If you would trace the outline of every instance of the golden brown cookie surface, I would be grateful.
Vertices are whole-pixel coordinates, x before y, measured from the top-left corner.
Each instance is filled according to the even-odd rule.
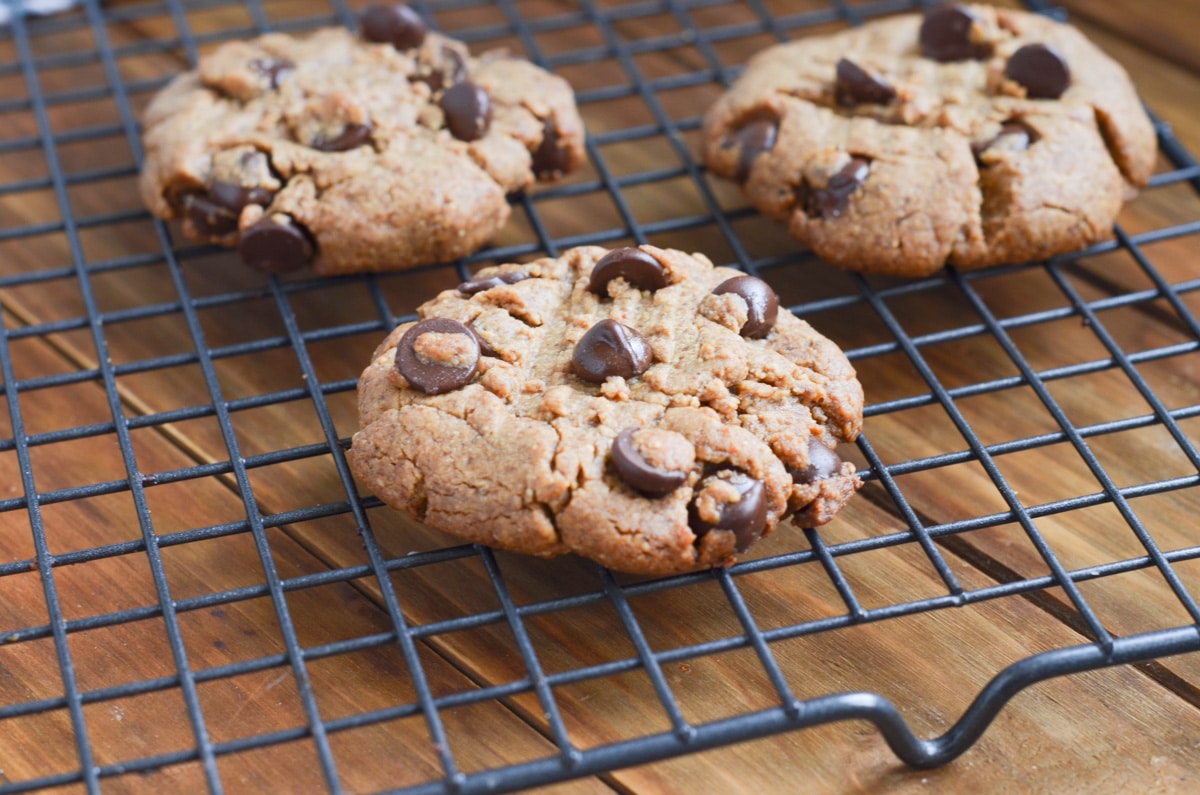
[[[302,38],[276,34],[225,44],[202,58],[198,69],[175,78],[151,103],[144,116],[146,156],[140,186],[148,208],[163,219],[181,218],[187,237],[238,247],[248,266],[280,273],[310,264],[321,274],[390,270],[455,259],[484,246],[510,216],[506,195],[578,167],[583,159],[583,129],[569,84],[526,61],[491,52],[474,58],[461,43],[425,29],[420,17],[400,4],[368,8],[360,32],[328,28]]]
[[[862,391],[851,364],[834,344],[779,305],[769,285],[731,269],[714,267],[702,256],[644,246],[637,249],[576,248],[558,258],[492,268],[419,308],[420,321],[397,327],[381,345],[359,381],[359,430],[347,455],[356,477],[382,501],[438,529],[471,541],[542,556],[574,552],[620,570],[657,575],[725,564],[791,515],[807,526],[827,522],[860,485],[852,465],[833,452],[838,442],[855,439],[862,423]]]
[[[1038,259],[1085,246],[1108,236],[1125,196],[1148,181],[1155,159],[1155,133],[1124,70],[1075,29],[1039,15],[985,6],[950,5],[926,13],[887,18],[842,33],[781,44],[753,58],[740,78],[710,110],[705,119],[705,158],[715,174],[740,181],[752,202],[762,213],[788,223],[790,232],[828,261],[847,268],[906,276],[926,275],[947,264],[968,268]]]

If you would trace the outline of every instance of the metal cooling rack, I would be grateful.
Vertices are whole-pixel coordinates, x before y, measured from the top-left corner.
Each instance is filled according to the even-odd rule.
[[[520,232],[457,265],[375,277],[263,279],[250,275],[222,290],[199,289],[191,276],[230,255],[180,241],[136,205],[79,210],[80,196],[134,183],[142,154],[136,112],[170,75],[142,75],[129,65],[172,59],[180,69],[213,44],[273,29],[302,32],[330,23],[353,24],[354,9],[337,0],[322,15],[290,16],[284,1],[90,2],[56,17],[19,19],[0,35],[0,159],[44,161],[45,171],[0,186],[0,290],[5,309],[0,361],[7,427],[0,426],[0,455],[9,479],[0,495],[0,533],[23,536],[29,553],[0,560],[0,586],[36,575],[45,618],[0,628],[0,662],[50,644],[62,681],[61,695],[22,698],[18,689],[0,702],[0,728],[54,713],[68,723],[75,757],[64,769],[21,780],[0,779],[0,794],[74,785],[96,793],[117,776],[195,765],[210,792],[223,792],[222,767],[228,756],[310,740],[327,790],[342,791],[336,735],[406,718],[424,721],[440,767],[411,792],[497,792],[585,776],[835,721],[870,720],[905,764],[940,766],[968,749],[1016,692],[1047,678],[1200,650],[1200,608],[1176,568],[1200,556],[1200,546],[1162,549],[1131,503],[1138,498],[1194,489],[1200,481],[1200,453],[1181,427],[1200,406],[1168,407],[1138,367],[1197,351],[1200,327],[1185,298],[1200,282],[1172,280],[1156,269],[1153,245],[1200,234],[1200,221],[1118,234],[1114,241],[1049,263],[897,282],[833,273],[792,247],[708,176],[693,155],[703,104],[681,111],[675,96],[714,96],[737,72],[751,46],[907,8],[906,2],[842,3],[810,8],[759,0],[644,0],[632,2],[432,0],[415,6],[476,49],[505,43],[559,73],[600,75],[577,91],[592,128],[585,174],[513,199]],[[868,398],[867,429],[857,448],[867,486],[859,497],[895,518],[896,532],[863,538],[804,531],[805,548],[772,552],[726,570],[646,582],[596,572],[595,587],[524,603],[513,593],[503,556],[469,545],[390,555],[375,528],[386,521],[378,500],[359,493],[342,458],[353,429],[332,406],[351,403],[355,377],[322,373],[309,351],[324,345],[379,338],[426,297],[467,277],[476,264],[557,253],[577,244],[615,245],[628,241],[689,244],[768,279],[781,288],[814,278],[829,282],[791,307],[843,343],[862,374],[887,357],[903,357],[915,372],[911,394]],[[854,627],[1000,600],[1041,604],[1087,639],[1019,659],[996,673],[949,731],[920,740],[890,699],[867,691],[798,696],[779,644]],[[504,704],[526,694],[544,714],[549,754],[484,770],[465,770],[447,737],[444,714],[463,705]],[[576,748],[554,688],[606,681],[633,671],[647,675],[667,726],[588,748]],[[688,720],[663,668],[740,649],[752,652],[775,693],[775,704],[707,721]],[[177,689],[191,747],[99,761],[90,739],[90,707]],[[200,689],[248,674],[277,670],[295,677],[300,727],[214,741]],[[388,650],[411,677],[412,700],[329,719],[311,688],[313,666],[323,660],[379,648]],[[515,681],[436,693],[426,679],[430,642],[460,631],[498,625],[510,630],[525,673]],[[268,599],[282,639],[280,652],[210,668],[191,664],[184,625],[190,614]],[[76,636],[160,618],[167,636],[165,675],[101,687],[81,686]],[[600,608],[614,611],[633,651],[628,658],[545,671],[529,628],[536,619]],[[1189,621],[1120,637],[1108,630],[1080,585],[1137,571],[1155,572],[1174,593]],[[635,602],[700,584],[731,610],[740,629],[730,636],[661,648],[647,637]],[[415,623],[395,585],[397,575],[469,561],[495,592],[495,608]],[[288,597],[338,583],[369,587],[389,630],[307,646],[305,621]],[[1057,443],[1076,451],[1099,484],[1096,492],[1027,506],[1005,479],[1004,459]],[[1142,552],[1085,566],[1065,565],[1043,531],[1044,521],[1098,506],[1111,506]],[[72,567],[134,559],[148,567],[155,600],[100,615],[78,615],[61,591]],[[842,603],[829,615],[761,628],[753,575],[801,568],[820,568]],[[941,594],[869,606],[846,568],[874,551],[909,547],[927,562],[943,585]],[[1144,428],[1162,429],[1190,465],[1187,474],[1119,485],[1090,446],[1098,438]],[[945,521],[931,520],[906,492],[905,477],[945,473],[964,462],[983,468],[1000,501],[999,509]],[[363,562],[288,575],[278,563],[269,533],[320,519],[362,535]],[[261,566],[254,583],[183,595],[167,556],[188,545],[251,543]],[[1145,415],[1077,426],[1056,397],[1055,384],[1101,372],[1121,372],[1150,408]],[[1026,387],[1054,420],[1050,430],[998,442],[983,440],[961,406],[971,397]],[[85,548],[58,551],[48,517],[60,505],[82,504],[113,494],[134,505],[125,537]],[[237,516],[187,527],[161,527],[152,508],[156,490],[217,479],[238,496]],[[1045,574],[1024,575],[976,555],[989,584],[966,586],[949,552],[971,559],[970,534],[1006,525],[1018,527],[1044,564]],[[258,502],[256,477],[274,466],[312,461],[332,466],[342,496],[314,504],[296,483],[297,505],[267,514]],[[964,447],[923,454],[888,449],[871,434],[872,422],[924,407],[958,430]],[[146,432],[174,439],[173,428],[201,422],[214,425],[224,455],[143,474],[136,441]],[[1092,361],[1045,367],[1028,360],[1013,336],[1067,320],[1086,323],[1102,350]],[[120,460],[113,478],[61,485],[39,463],[42,449],[96,438],[112,442]],[[928,360],[932,348],[983,339],[1012,364],[1010,376],[952,384]],[[309,411],[309,441],[253,450],[237,421],[262,408],[297,405]],[[1106,313],[1126,309],[1172,314],[1181,334],[1171,344],[1129,351],[1105,326]],[[130,402],[127,380],[182,368],[194,373],[205,399],[183,406],[148,408]],[[37,403],[76,386],[102,392],[108,414],[67,427],[31,427]],[[230,394],[229,372],[281,351],[294,355],[301,382],[261,394]],[[998,317],[986,296],[995,283],[1031,274],[1061,299],[1058,305]],[[1093,295],[1074,269],[1080,262],[1117,253],[1133,261],[1146,287]],[[1161,123],[1160,148],[1170,167],[1156,175],[1149,192],[1183,188],[1200,194],[1200,166]],[[132,359],[120,330],[151,320],[177,322],[192,342],[189,350],[155,350],[152,342]],[[375,316],[351,320],[314,314],[309,307],[332,283],[367,295]],[[927,331],[896,305],[945,293],[970,314]],[[167,286],[161,302],[107,308],[109,281],[150,276]],[[223,338],[207,318],[270,314],[277,331],[248,340]],[[21,300],[36,290],[71,291],[77,299],[55,316],[28,317]],[[853,312],[872,317],[883,333],[875,342],[838,338],[835,317]],[[65,259],[12,268],[11,252],[50,240],[61,243]],[[24,353],[32,342],[62,351],[71,365],[29,375]],[[637,106],[646,121],[623,128],[595,123],[607,102]],[[154,243],[143,250],[108,250],[96,241],[134,225]],[[689,196],[651,218],[633,195],[643,189]],[[58,114],[95,103],[111,108],[110,116],[61,127]],[[12,222],[16,209],[40,196],[59,210],[57,216]],[[667,166],[630,169],[620,152],[653,148]],[[677,53],[678,70],[648,74],[644,57]],[[564,226],[562,214],[599,200],[608,210]],[[735,6],[741,22],[708,24],[710,12]],[[136,41],[112,38],[121,24],[150,31]],[[212,26],[231,7],[245,9],[242,23]],[[586,30],[580,46],[544,48]],[[1052,590],[1066,595],[1056,608],[1040,597]],[[121,155],[80,158],[88,147]]]

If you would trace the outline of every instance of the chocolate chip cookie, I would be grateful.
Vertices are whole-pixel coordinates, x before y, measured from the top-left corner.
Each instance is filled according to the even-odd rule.
[[[420,307],[418,321],[399,326],[380,345],[358,383],[360,428],[347,455],[355,476],[384,502],[438,529],[472,542],[542,556],[573,552],[620,571],[661,574],[725,565],[791,515],[808,527],[829,521],[860,485],[854,466],[836,453],[837,442],[855,440],[862,423],[862,391],[850,362],[834,344],[785,309],[767,283],[729,268],[716,268],[702,255],[643,246],[609,251],[594,246],[572,249],[559,258],[493,267]]]
[[[421,17],[405,5],[375,5],[361,15],[361,34],[334,27],[300,38],[276,33],[225,44],[202,58],[198,69],[175,78],[151,103],[144,114],[145,159],[140,188],[150,211],[165,219],[180,218],[187,237],[237,247],[246,265],[263,271],[286,272],[311,264],[320,275],[389,270],[456,259],[485,245],[511,215],[506,197],[540,179],[553,179],[583,163],[583,129],[569,84],[526,61],[493,51],[474,58],[463,44],[427,29]]]
[[[1038,15],[978,5],[951,5],[881,20],[839,34],[780,44],[755,56],[735,84],[712,106],[705,119],[705,158],[713,173],[739,181],[753,204],[764,214],[788,223],[790,233],[827,261],[847,268],[904,276],[927,275],[947,264],[966,269],[1039,259],[1088,245],[1108,236],[1124,199],[1146,184],[1155,165],[1155,133],[1124,70],[1072,27]]]

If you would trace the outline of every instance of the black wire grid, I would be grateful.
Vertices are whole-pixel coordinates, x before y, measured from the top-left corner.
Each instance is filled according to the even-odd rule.
[[[509,790],[590,775],[839,720],[868,719],[907,765],[940,766],[969,748],[1012,695],[1046,678],[1200,650],[1200,609],[1186,582],[1200,548],[1160,532],[1157,495],[1185,508],[1194,504],[1200,457],[1186,430],[1200,408],[1161,373],[1190,370],[1200,331],[1188,298],[1200,281],[1159,270],[1155,257],[1200,233],[1200,168],[1166,125],[1158,124],[1162,164],[1141,202],[1175,203],[1185,215],[1170,225],[1121,224],[1114,241],[1050,262],[903,282],[846,274],[815,262],[696,161],[700,114],[757,48],[909,7],[908,2],[802,3],[714,0],[435,0],[415,4],[431,21],[479,50],[502,44],[571,79],[591,131],[584,173],[515,198],[512,228],[491,248],[455,265],[336,280],[264,277],[241,270],[231,253],[185,242],[136,202],[140,108],[169,77],[216,44],[273,29],[298,32],[354,20],[355,9],[335,0],[321,13],[281,1],[93,0],[57,17],[16,19],[0,36],[0,165],[21,177],[0,185],[0,375],[0,738],[18,729],[44,733],[46,760],[18,769],[0,741],[0,793],[69,786],[96,793],[115,781],[188,771],[192,789],[230,789],[234,759],[300,744],[308,748],[314,784],[335,792],[356,789],[343,737],[406,723],[424,727],[425,778],[371,783],[429,793]],[[427,297],[466,278],[479,264],[556,254],[575,244],[619,245],[633,241],[698,250],[769,279],[790,305],[846,348],[868,389],[866,430],[854,452],[867,484],[841,517],[821,531],[781,532],[756,556],[728,570],[650,581],[622,578],[579,561],[531,561],[405,529],[375,498],[359,493],[346,467],[356,375],[376,342]],[[892,699],[849,682],[813,693],[791,661],[795,642],[821,651],[842,632],[995,605],[1029,605],[1075,633],[997,666],[948,732],[921,740]],[[696,717],[677,671],[733,654],[755,670],[770,698],[731,714]],[[636,674],[651,722],[587,741],[562,701],[571,688],[616,686]],[[521,720],[542,743],[524,759],[467,760],[452,715],[486,706]],[[322,667],[366,654],[392,668],[407,694],[389,703],[328,706]],[[1122,624],[1093,603],[1096,583],[1146,574],[1180,609],[1150,628]],[[210,692],[287,681],[292,728],[255,730],[250,709],[229,732]],[[1023,453],[1060,449],[1095,489],[1043,498],[1015,486]],[[113,721],[144,699],[177,718],[185,744],[167,749],[114,734]],[[579,660],[555,633],[603,614],[627,641],[620,659]],[[506,629],[512,676],[497,683],[471,671],[455,638]],[[802,575],[825,585],[824,612],[800,604],[786,623],[765,613],[764,582]],[[1061,550],[1059,525],[1083,517],[1128,542],[1102,560],[1077,561]],[[648,614],[659,603],[728,611],[710,637],[666,637]],[[1148,405],[1144,414],[1080,421],[1070,397],[1115,382]],[[917,595],[874,590],[894,573],[870,568],[880,553],[910,555],[926,570],[933,589]],[[990,499],[942,515],[930,505],[928,483],[953,484],[964,467],[990,488]],[[997,439],[973,404],[1026,400],[1047,422]],[[488,599],[430,607],[420,590],[453,568]],[[1047,362],[1029,341],[1059,333],[1086,337],[1097,354],[1086,361]],[[1130,480],[1116,463],[1149,432],[1172,469]],[[347,605],[341,636],[315,624],[306,607],[337,592]],[[1032,568],[997,559],[982,540],[1004,530],[1026,547]],[[585,572],[578,590],[539,590],[530,582],[559,566]],[[940,425],[960,441],[949,450],[920,445],[926,435],[896,430]],[[227,558],[229,583],[190,578],[188,565]],[[278,633],[268,642],[236,622],[256,605]],[[122,631],[154,624],[166,640],[148,652]],[[255,390],[250,372],[295,372],[295,382]],[[1128,316],[1169,330],[1148,342],[1126,334]],[[359,558],[337,556],[324,541],[353,536]],[[887,532],[862,536],[869,510],[886,516]],[[900,366],[912,375],[902,387],[871,376]],[[966,352],[963,371],[946,370],[943,350]],[[28,681],[36,661],[59,681]]]

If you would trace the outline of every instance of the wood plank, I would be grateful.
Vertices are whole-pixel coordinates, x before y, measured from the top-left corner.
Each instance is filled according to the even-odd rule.
[[[1048,684],[1019,700],[971,756],[932,776],[949,790],[1012,781],[1045,781],[1047,791],[1077,788],[1080,768],[1094,785],[1145,783],[1160,771],[1151,763],[1121,774],[1129,760],[1151,760],[1166,747],[1162,786],[1194,763],[1169,727],[1191,725],[1190,709],[1137,674],[1125,670],[1081,678],[1061,691]],[[865,683],[908,702],[922,732],[939,732],[998,665],[1034,650],[1082,640],[1065,626],[1020,602],[869,626],[780,647],[788,672],[806,672],[812,693]],[[669,791],[730,774],[769,789],[797,770],[781,760],[811,759],[811,784],[834,791],[866,786],[887,791],[915,791],[930,774],[902,774],[875,735],[850,726],[806,732],[621,774],[620,784],[636,791]],[[564,689],[560,696],[573,736],[584,746],[665,725],[643,675],[631,674]],[[667,670],[688,715],[697,720],[771,701],[754,657],[741,650]],[[394,578],[409,616],[418,624],[499,609],[478,559],[419,568]],[[528,622],[543,664],[550,672],[631,656],[611,607],[601,605]],[[656,650],[739,632],[712,584],[635,600],[635,610]],[[1003,507],[978,467],[904,479],[905,492],[935,522]],[[343,500],[345,494],[327,457],[251,471],[263,511]],[[919,558],[894,550],[844,560],[872,604],[929,596],[940,586]],[[481,630],[431,638],[430,644],[482,681],[501,682],[524,676],[508,630],[490,625]],[[799,604],[816,616],[842,611],[827,583],[807,565],[783,582],[746,585],[761,621],[794,622]],[[280,406],[234,414],[240,440],[251,453],[321,441],[306,399]],[[542,563],[500,555],[506,581],[524,604],[599,586],[588,566],[571,560]],[[175,311],[152,319],[109,324],[105,330],[117,362],[136,362],[193,346]],[[277,338],[282,334],[271,298],[244,297],[200,314],[211,345]],[[285,346],[270,353],[224,359],[219,368],[227,399],[301,386],[295,374],[294,354]],[[121,378],[129,404],[147,412],[203,404],[210,400],[192,366]],[[349,281],[327,292],[301,291],[288,298],[303,327],[323,328],[376,316],[365,286]],[[873,418],[867,437],[892,461],[963,447],[950,428],[918,436],[902,419],[907,416],[937,417],[941,410]],[[979,434],[1005,441],[1052,427],[1027,396],[1012,400],[963,401]],[[995,575],[1031,576],[1045,567],[1014,532],[976,532],[957,547]],[[103,308],[110,309],[177,300],[164,268],[153,265],[94,279]],[[1056,448],[1032,456],[1001,459],[1031,504],[1085,488],[1089,478],[1075,467],[1046,478],[1048,464],[1060,464]],[[929,352],[939,376],[954,384],[1013,372],[993,347],[980,342]],[[1116,629],[1142,625],[1171,600],[1154,582],[1136,582],[1097,600]],[[365,555],[343,521],[304,523],[287,531],[327,564],[362,564]],[[194,296],[258,289],[263,282],[223,255],[188,260],[185,271]],[[1111,560],[1132,554],[1127,530],[1075,542],[1096,524],[1081,512],[1050,528],[1078,560]],[[310,347],[323,382],[354,377],[380,335],[369,331]],[[29,321],[77,317],[82,309],[66,280],[20,291],[13,305]],[[696,198],[665,183],[629,193],[636,217],[680,217],[701,211]],[[450,541],[376,510],[371,520],[389,555],[441,547]],[[960,297],[925,294],[901,308],[906,328],[970,322]],[[1124,407],[1134,402],[1111,375],[1088,382],[1089,394],[1069,397],[1075,423],[1109,417],[1113,393]],[[922,387],[902,359],[883,357],[863,363],[873,399]],[[830,542],[894,531],[900,526],[863,499],[827,533]],[[868,310],[812,319],[848,347],[887,338]],[[998,313],[1028,312],[1030,297],[1046,295],[1045,282],[1018,278],[982,288]],[[163,431],[204,461],[227,458],[212,422],[177,423]],[[447,283],[444,273],[383,279],[394,312],[402,312]],[[1069,332],[1058,346],[1021,336],[1024,355],[1043,363],[1097,355],[1096,341]],[[112,204],[137,206],[130,179],[72,192],[76,214],[100,213]],[[149,224],[134,223],[119,238],[87,237],[88,256],[96,259],[156,248]],[[66,260],[61,236],[47,235],[6,248],[17,268],[40,269]],[[819,266],[776,274],[781,292],[808,298],[807,289],[838,289],[841,277]],[[1154,439],[1135,442],[1140,453],[1112,467],[1123,478],[1144,479],[1164,470],[1148,454],[1162,446]],[[1171,70],[1149,57],[1134,75],[1140,86],[1177,102]],[[609,164],[634,174],[656,162],[653,149],[614,148]],[[1144,511],[1156,528],[1186,527],[1187,507],[1167,500]],[[68,333],[53,338],[79,367],[96,358],[85,335]],[[604,214],[602,196],[571,202],[561,229]],[[11,203],[20,223],[55,216],[57,208],[44,198]],[[1167,333],[1132,316],[1113,326],[1152,345]],[[1161,201],[1146,207],[1145,227],[1179,222],[1175,202]],[[352,394],[329,397],[339,433],[353,430]],[[959,660],[957,638],[966,635],[988,650],[987,660]],[[774,229],[754,244],[781,254],[791,249],[786,237]],[[538,705],[526,694],[513,702],[527,720],[545,726]],[[951,657],[953,687],[942,690],[943,668],[930,675],[929,658]],[[1182,245],[1155,259],[1163,269],[1189,262]],[[155,505],[155,525],[198,521]],[[671,238],[721,246],[720,237],[701,230]],[[1147,600],[1135,615],[1108,615],[1129,605],[1131,591]],[[148,455],[145,471],[160,472],[182,464]],[[312,773],[312,753],[293,753],[297,769]],[[1170,670],[1196,681],[1186,660],[1172,661]],[[1103,734],[1079,738],[1076,726],[1096,724]],[[450,678],[436,686],[449,693],[470,685]],[[1023,763],[1036,757],[1039,771],[1057,771],[1040,780]],[[957,561],[955,570],[964,580],[983,576]],[[882,586],[872,573],[880,570],[902,573]],[[528,230],[517,229],[510,241],[534,240]],[[1167,110],[1186,120],[1191,110],[1170,104]],[[213,587],[207,575],[194,583],[198,593]],[[1145,88],[1159,68],[1169,79]],[[939,639],[913,650],[912,637]],[[227,492],[217,503],[237,514]],[[252,685],[273,694],[269,678]],[[216,507],[200,515],[222,520]],[[1059,714],[1058,704],[1082,705]],[[943,720],[920,708],[932,704]],[[48,461],[39,471],[59,473]]]
[[[1060,4],[1069,10],[1075,23],[1085,20],[1127,41],[1139,49],[1158,54],[1170,61],[1186,68],[1196,74],[1200,74],[1200,54],[1196,32],[1200,27],[1200,8],[1193,3],[1177,2],[1155,4],[1154,13],[1146,13],[1146,7],[1136,0],[1112,0],[1102,3],[1092,3],[1081,0],[1065,0]]]
[[[945,791],[1119,791],[1157,781],[1168,792],[1186,777],[1198,751],[1174,729],[1176,720],[1195,721],[1197,711],[1130,668],[1041,684],[1014,700],[975,747],[957,762],[935,771],[905,771],[873,728],[855,722],[802,731],[615,773],[617,784],[633,792],[685,792],[697,790],[857,792],[916,792],[933,785]],[[1004,665],[1040,651],[1086,642],[1056,618],[1023,598],[1010,598],[898,618],[770,644],[773,654],[798,698],[864,688],[891,698],[921,737],[945,732],[979,690]],[[554,695],[574,743],[583,748],[669,730],[669,723],[644,672],[637,670],[555,688]],[[697,723],[775,706],[779,699],[750,648],[735,649],[663,663],[662,672],[684,717]],[[603,599],[583,607],[538,613],[523,622],[547,675],[635,658],[615,606]],[[735,638],[743,632],[716,581],[704,580],[687,587],[630,595],[630,606],[651,648],[659,653]],[[738,577],[738,588],[762,630],[846,614],[846,609],[817,562]],[[397,590],[417,624],[499,609],[478,561],[473,559],[413,569],[397,580]],[[839,560],[859,599],[868,607],[899,604],[946,593],[924,553],[911,544]],[[501,553],[496,558],[516,602],[529,607],[546,606],[568,595],[586,597],[602,589],[593,567],[573,558],[545,562]],[[430,639],[484,681],[518,681],[525,675],[508,626],[499,620],[471,631],[438,635]],[[392,525],[395,517],[379,511],[371,519],[389,556],[444,543],[433,530]],[[896,529],[896,520],[865,500],[857,500],[834,524],[844,532],[859,535]],[[996,582],[950,553],[946,559],[968,592]],[[761,557],[806,548],[798,533],[779,533],[756,550]],[[358,554],[349,539],[330,537],[322,545],[347,562]],[[513,699],[531,720],[540,720],[542,705],[528,692]]]
[[[152,608],[146,618],[129,618],[67,635],[77,688],[89,702],[82,708],[95,765],[107,766],[196,748],[197,740],[185,714],[179,685],[93,701],[95,691],[177,676],[146,553],[136,551],[53,568],[62,613],[69,622],[108,616],[120,611]],[[241,588],[264,588],[265,576],[253,539],[244,531],[223,538],[163,545],[160,555],[172,598],[184,604],[178,620],[190,670],[199,674],[198,697],[211,741],[218,744],[307,726],[295,678],[286,663],[232,676],[211,677],[214,668],[279,656],[285,651],[279,621],[268,597],[250,595],[193,610],[188,600]],[[65,691],[47,624],[49,619],[39,574],[33,570],[0,576],[0,709],[61,698]],[[356,791],[419,783],[439,776],[440,764],[420,715],[333,734],[329,739],[341,786]],[[394,642],[309,661],[306,666],[320,716],[326,720],[416,703],[411,677]],[[386,614],[345,581],[289,589],[286,603],[303,649],[391,632]],[[78,771],[74,734],[64,707],[19,715],[1,721],[0,784]],[[465,770],[495,766],[514,755],[545,755],[548,743],[500,703],[485,702],[470,709],[442,711],[458,764]],[[120,492],[47,504],[41,511],[50,550],[58,555],[141,538],[130,492]],[[217,757],[218,771],[227,791],[309,790],[323,779],[312,739],[299,740]],[[38,491],[85,486],[125,477],[112,434],[32,447],[33,475]],[[245,515],[238,496],[218,478],[198,478],[181,488],[151,487],[147,496],[157,529],[201,527],[212,517]],[[100,418],[107,410],[102,387],[90,384],[21,392],[22,421],[30,428],[59,429],[72,417]],[[326,572],[328,568],[280,531],[268,532],[272,564],[284,581]],[[195,462],[159,434],[145,434],[134,440],[138,466],[148,472],[181,469]],[[0,564],[11,565],[32,555],[30,526],[24,509],[0,512]],[[203,787],[202,768],[190,764],[165,768],[161,775],[121,777],[121,791],[153,792],[166,785],[192,790]],[[475,686],[437,655],[422,654],[423,672],[435,692],[466,692]],[[20,370],[48,372],[63,366],[60,356],[44,344],[14,346],[14,366]],[[7,485],[14,483],[15,451],[1,455]],[[609,792],[598,779],[577,782],[571,791]]]

